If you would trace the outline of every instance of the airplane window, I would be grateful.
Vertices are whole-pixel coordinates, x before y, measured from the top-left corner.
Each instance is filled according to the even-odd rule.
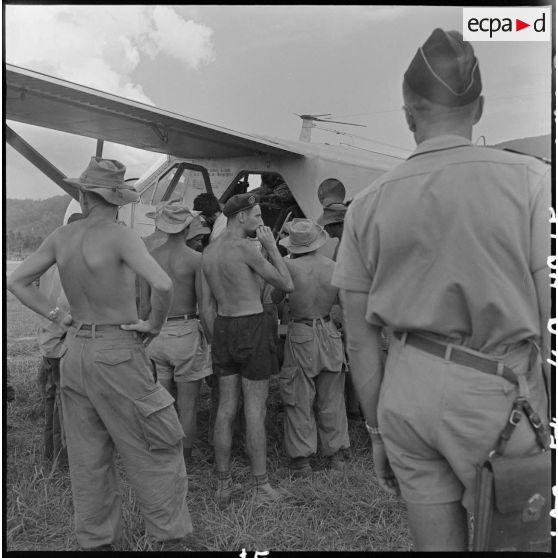
[[[247,193],[257,188],[261,185],[261,175],[259,174],[249,174],[248,177],[248,181],[249,185],[247,189]]]
[[[178,182],[171,195],[171,197],[180,197],[185,205],[191,208],[193,204],[193,200],[201,193],[205,192],[206,188],[203,175],[200,171],[185,168],[182,173]]]
[[[141,203],[146,204],[151,204],[151,200],[155,188],[155,184],[153,184],[150,186],[141,193],[140,197]]]
[[[175,165],[163,176],[158,181],[154,197],[153,196],[152,204],[155,205],[161,202],[166,192],[178,169],[178,165]]]

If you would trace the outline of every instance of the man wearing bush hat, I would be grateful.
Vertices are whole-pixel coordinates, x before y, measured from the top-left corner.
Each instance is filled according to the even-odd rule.
[[[341,287],[351,366],[373,446],[375,471],[381,486],[394,494],[399,490],[407,505],[410,531],[416,550],[467,550],[467,510],[473,511],[476,464],[486,459],[508,419],[519,384],[528,384],[530,402],[546,423],[546,396],[540,362],[529,368],[532,343],[542,344],[542,356],[549,356],[548,318],[550,296],[546,264],[549,248],[550,167],[532,158],[472,144],[472,129],[482,116],[483,102],[479,64],[472,47],[458,32],[435,29],[413,58],[403,78],[404,116],[418,146],[409,158],[356,196],[349,209],[332,283]],[[510,456],[540,451],[526,419],[518,425],[505,450]],[[393,331],[384,372],[380,352],[382,327]],[[501,364],[514,371],[500,377]]]
[[[290,466],[292,474],[303,475],[312,471],[308,458],[316,453],[318,438],[324,456],[328,457],[332,469],[343,470],[345,466],[343,451],[350,447],[344,395],[344,352],[341,336],[330,317],[331,308],[338,297],[338,289],[330,284],[335,262],[316,251],[328,241],[327,234],[322,227],[307,219],[296,218],[287,224],[288,236],[279,242],[289,250],[290,258],[285,260],[294,285],[294,290],[289,296],[290,319],[285,344],[284,359],[279,379],[281,396],[285,406],[284,434],[286,451],[291,459]],[[277,289],[272,294],[273,301],[279,304],[285,293]],[[315,399],[317,404],[316,417],[313,408]]]
[[[149,252],[173,281],[173,298],[168,317],[159,334],[148,347],[147,354],[155,366],[158,381],[172,394],[172,387],[176,387],[176,398],[178,415],[184,432],[183,445],[184,460],[187,465],[192,465],[192,449],[197,429],[197,402],[202,379],[212,373],[208,344],[199,319],[197,308],[198,302],[201,298],[200,287],[201,255],[185,244],[185,231],[193,224],[195,217],[186,206],[180,203],[163,205],[157,215],[155,222],[157,229],[168,235],[167,242]]]
[[[76,537],[81,548],[105,550],[118,541],[121,533],[121,498],[115,460],[115,450],[119,453],[128,477],[133,487],[149,533],[157,542],[174,543],[193,531],[186,500],[187,478],[182,453],[183,432],[170,396],[160,384],[155,382],[145,354],[144,344],[157,335],[165,321],[172,298],[172,281],[149,254],[137,233],[117,223],[118,207],[137,200],[140,195],[124,180],[125,166],[119,161],[93,157],[80,177],[66,180],[79,189],[79,201],[85,218],[55,230],[31,256],[21,264],[8,281],[8,289],[32,310],[67,329],[64,354],[61,363],[61,395],[74,507]],[[63,289],[69,302],[69,314],[56,307],[32,283],[54,264],[58,266]],[[148,282],[151,289],[151,311],[146,321],[138,320],[134,290],[136,273]]]

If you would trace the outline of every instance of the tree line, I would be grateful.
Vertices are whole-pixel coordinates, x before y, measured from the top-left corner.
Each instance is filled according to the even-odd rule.
[[[64,214],[71,199],[69,195],[61,195],[42,200],[20,199],[5,199],[5,251],[8,255],[8,259],[15,257],[22,257],[36,250],[48,235],[63,223]]]

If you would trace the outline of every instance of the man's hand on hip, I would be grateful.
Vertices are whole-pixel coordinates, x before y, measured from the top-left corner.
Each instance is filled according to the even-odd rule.
[[[155,328],[149,320],[139,320],[138,322],[131,324],[123,324],[120,326],[123,330],[130,331],[135,331],[139,333],[142,339],[144,346],[147,347],[152,340],[160,333],[160,328]]]

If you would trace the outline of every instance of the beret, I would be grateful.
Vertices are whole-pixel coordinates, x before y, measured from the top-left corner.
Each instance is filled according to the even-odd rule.
[[[437,28],[432,33],[423,46],[419,48],[404,75],[405,82],[414,92],[432,102],[448,106],[462,106],[470,103],[479,97],[482,89],[480,70],[471,44],[463,39],[462,35],[457,31],[447,31]]]
[[[223,209],[223,213],[227,218],[238,213],[243,210],[248,210],[258,203],[258,198],[255,194],[247,193],[245,194],[240,194],[232,196],[225,204]]]

